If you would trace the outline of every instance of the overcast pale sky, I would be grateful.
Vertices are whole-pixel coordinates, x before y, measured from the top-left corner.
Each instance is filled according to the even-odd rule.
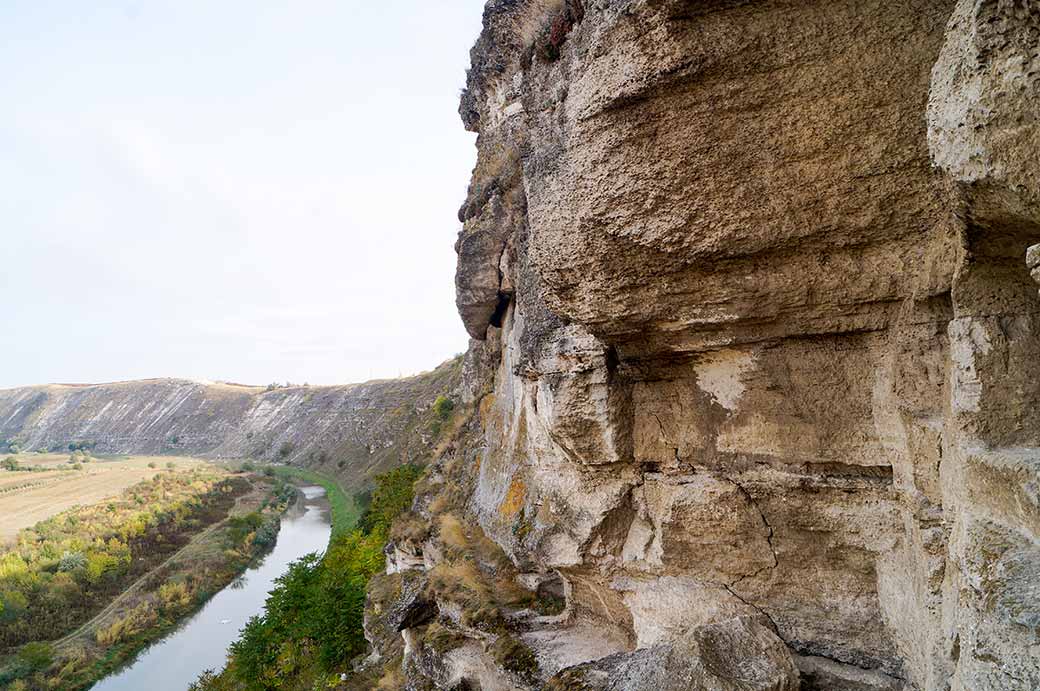
[[[166,376],[246,382],[340,383],[419,372],[465,349],[466,335],[453,306],[456,216],[475,157],[474,135],[464,132],[456,110],[470,48],[479,31],[483,0],[299,0],[191,0],[101,1],[5,0],[0,5],[0,232],[3,262],[0,272],[0,388],[48,382],[91,382]]]

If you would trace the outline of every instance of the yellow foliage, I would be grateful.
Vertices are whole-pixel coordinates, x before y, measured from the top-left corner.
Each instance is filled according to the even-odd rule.
[[[157,623],[158,616],[152,604],[144,601],[123,617],[115,619],[109,626],[96,630],[95,637],[97,643],[104,646],[108,646],[131,639],[137,634]]]
[[[173,609],[185,608],[191,604],[192,597],[192,593],[188,586],[185,582],[169,582],[164,584],[159,588],[158,593],[161,604],[164,608]]]

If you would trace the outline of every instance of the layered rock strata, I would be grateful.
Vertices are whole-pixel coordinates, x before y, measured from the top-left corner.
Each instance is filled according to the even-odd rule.
[[[416,504],[420,517],[437,520],[447,484],[461,518],[496,542],[527,587],[557,578],[566,608],[550,618],[506,606],[504,629],[462,623],[443,597],[427,619],[459,636],[436,659],[459,661],[450,673],[419,664],[430,621],[402,628],[410,688],[809,689],[1040,689],[1040,393],[1040,168],[1040,5],[1026,0],[808,0],[490,0],[460,109],[466,127],[478,133],[478,162],[460,218],[458,306],[472,342],[469,393],[480,413],[434,473],[442,485]],[[445,564],[444,536],[435,523],[431,534],[399,539],[390,549],[394,568],[424,573]],[[536,671],[497,666],[492,650],[501,636],[518,637],[537,659]],[[481,567],[488,579],[505,572]]]

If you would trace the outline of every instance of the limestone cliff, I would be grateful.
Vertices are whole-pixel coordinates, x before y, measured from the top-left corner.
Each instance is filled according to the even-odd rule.
[[[489,0],[460,111],[466,126],[479,134],[477,166],[462,210],[456,282],[460,314],[473,340],[467,359],[477,416],[431,473],[411,516],[397,530],[388,574],[369,610],[375,659],[386,659],[401,630],[407,688],[786,689],[1037,689],[1040,677],[1040,300],[1029,270],[1040,279],[1040,235],[1040,5],[1030,0]],[[564,605],[551,614],[506,593],[507,582]]]
[[[174,454],[221,458],[251,458],[303,465],[334,474],[353,484],[372,474],[404,462],[423,460],[430,450],[430,408],[438,395],[453,395],[460,381],[463,361],[455,358],[431,372],[413,377],[340,386],[297,386],[270,388],[164,379],[81,386],[53,385],[0,390],[0,439],[17,442],[23,450],[62,449],[72,442],[87,442],[99,453]]]

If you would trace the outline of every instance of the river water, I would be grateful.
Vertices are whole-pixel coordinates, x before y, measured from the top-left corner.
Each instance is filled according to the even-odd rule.
[[[289,563],[311,552],[323,552],[328,543],[331,531],[328,502],[323,487],[302,487],[305,500],[296,502],[282,518],[281,527],[275,547],[258,566],[249,569],[238,579],[211,598],[198,613],[185,621],[173,632],[144,651],[128,666],[100,681],[92,687],[92,691],[184,691],[206,669],[218,670],[224,667],[228,648],[251,616],[261,613],[268,593],[273,588],[274,580],[285,572]]]

